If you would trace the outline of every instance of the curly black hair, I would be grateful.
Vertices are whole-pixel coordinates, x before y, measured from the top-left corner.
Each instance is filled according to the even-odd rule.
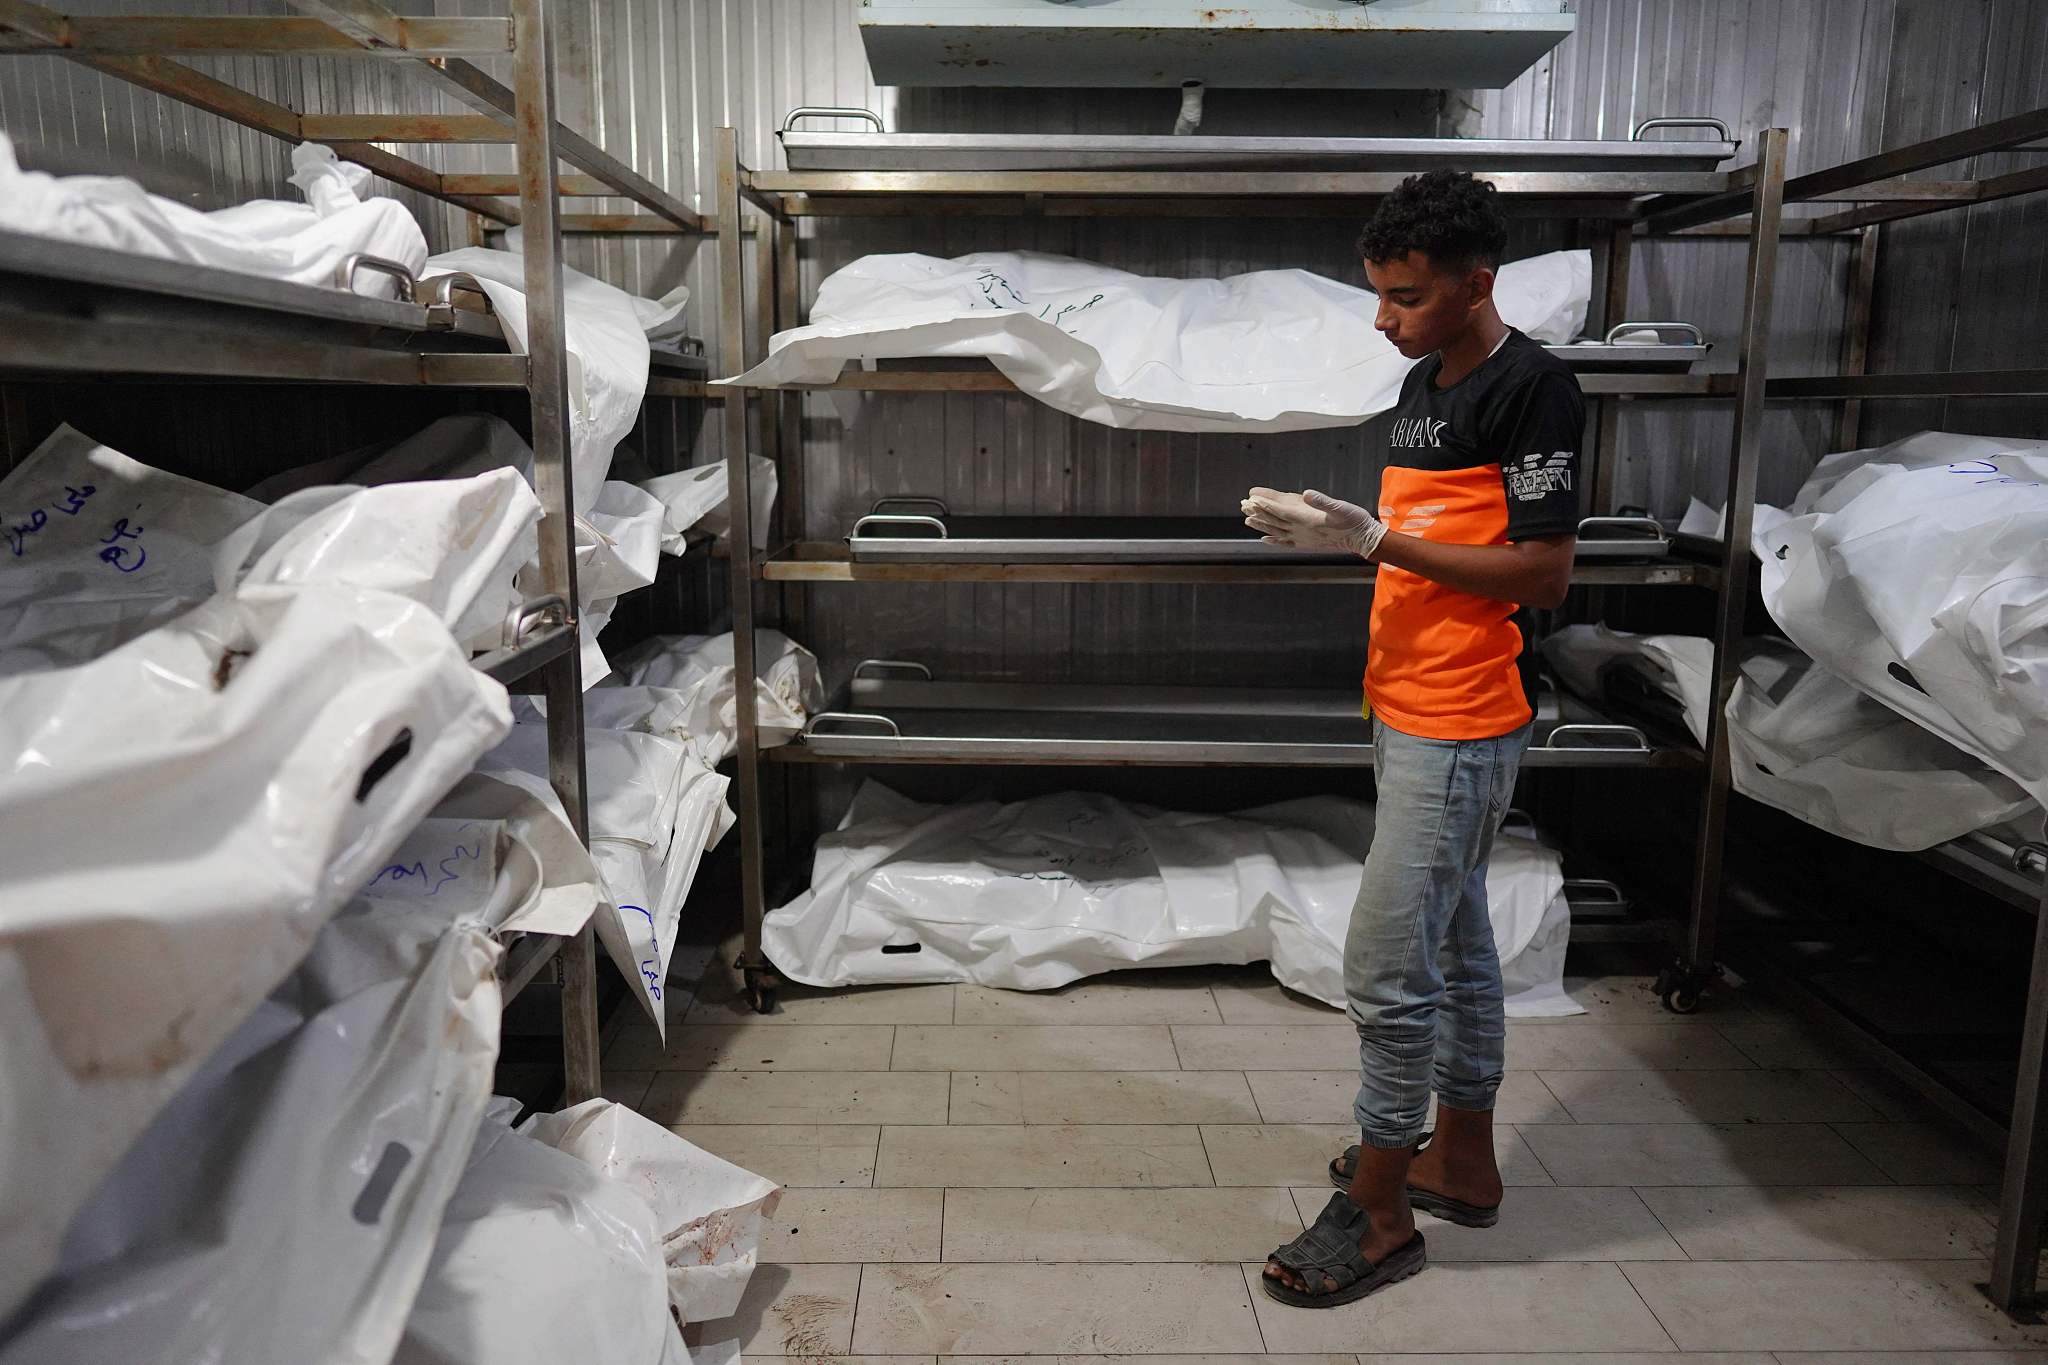
[[[1508,228],[1495,186],[1464,171],[1438,169],[1411,176],[1383,200],[1359,237],[1357,248],[1363,259],[1376,264],[1398,259],[1417,251],[1441,267],[1458,272],[1483,267],[1498,269],[1506,247]]]

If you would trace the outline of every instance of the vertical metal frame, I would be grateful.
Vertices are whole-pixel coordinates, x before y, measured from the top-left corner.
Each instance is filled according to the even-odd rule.
[[[765,913],[761,781],[756,695],[754,581],[756,572],[748,455],[748,390],[729,387],[723,407],[723,436],[730,515],[730,579],[735,678],[736,755],[739,796],[737,837],[740,841],[744,941],[740,965],[750,995],[760,1004],[759,991],[774,989],[761,950],[762,921]],[[719,227],[719,298],[722,362],[728,375],[742,374],[746,368],[745,246],[736,128],[716,129],[716,215]]]
[[[2042,1109],[2042,1089],[2048,1078],[2048,992],[2041,988],[2048,979],[2048,890],[2044,894],[2037,916],[2027,1008],[2022,1031],[2018,1075],[2011,1119],[1989,1293],[1995,1305],[2017,1320],[2038,1321],[2038,1279],[2044,1224],[2048,1222],[2048,1115]]]
[[[1846,284],[1846,307],[1841,357],[1841,373],[1845,376],[1861,376],[1867,373],[1875,285],[1881,228],[1872,224],[1859,230],[1851,256]],[[1845,399],[1838,410],[1834,450],[1841,451],[1856,449],[1860,443],[1862,401]]]
[[[1712,705],[1709,712],[1707,770],[1696,850],[1692,896],[1680,963],[1681,989],[1692,990],[1715,974],[1723,884],[1726,823],[1732,764],[1723,714],[1740,666],[1746,610],[1754,571],[1750,545],[1761,451],[1773,297],[1784,193],[1788,132],[1774,127],[1760,133],[1750,233],[1733,436],[1727,470],[1726,527],[1721,549],[1720,583],[1715,615]]]
[[[513,0],[518,176],[523,228],[535,489],[544,510],[539,532],[542,591],[560,596],[578,611],[574,549],[574,482],[571,461],[559,204],[557,198],[553,67],[545,0]],[[572,649],[547,666],[542,676],[547,700],[549,776],[580,840],[588,843],[587,803],[580,651]],[[593,929],[587,925],[563,944],[560,955],[566,1104],[577,1104],[601,1094]]]
[[[1614,514],[1619,460],[1618,440],[1619,420],[1626,399],[1613,395],[1596,398],[1597,409],[1592,464],[1593,486],[1591,505],[1584,510],[1585,515],[1603,516]],[[1634,227],[1633,220],[1614,225],[1605,242],[1605,283],[1601,315],[1591,332],[1604,337],[1608,329],[1627,319]]]

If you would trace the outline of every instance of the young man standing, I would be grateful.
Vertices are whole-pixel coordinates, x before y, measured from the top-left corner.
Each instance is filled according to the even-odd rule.
[[[1367,275],[1380,299],[1376,327],[1413,360],[1394,414],[1376,513],[1313,491],[1297,494],[1255,488],[1244,506],[1247,523],[1276,544],[1351,551],[1378,565],[1364,685],[1376,750],[1377,822],[1345,948],[1346,994],[1360,1041],[1361,1085],[1354,1108],[1362,1142],[1330,1163],[1340,1190],[1313,1227],[1268,1260],[1263,1288],[1281,1302],[1317,1308],[1349,1302],[1422,1270],[1427,1260],[1414,1208],[1475,1228],[1496,1223],[1502,1196],[1490,1121],[1504,1066],[1503,981],[1486,906],[1485,875],[1491,843],[1508,805],[1533,718],[1517,665],[1524,641],[1512,618],[1518,606],[1556,607],[1568,591],[1579,512],[1577,452],[1585,424],[1582,393],[1567,366],[1500,319],[1491,294],[1508,233],[1494,188],[1462,172],[1436,171],[1411,178],[1384,200],[1359,241]],[[1439,1102],[1433,1139],[1423,1133],[1432,1091]]]

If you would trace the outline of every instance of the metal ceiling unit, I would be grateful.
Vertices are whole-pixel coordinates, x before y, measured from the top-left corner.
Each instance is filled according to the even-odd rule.
[[[863,0],[858,20],[875,81],[883,85],[1095,87],[1176,86],[1187,80],[1234,88],[1494,89],[1509,84],[1572,33],[1576,20],[1569,0],[1238,0],[1226,5],[1202,5],[1183,0]]]

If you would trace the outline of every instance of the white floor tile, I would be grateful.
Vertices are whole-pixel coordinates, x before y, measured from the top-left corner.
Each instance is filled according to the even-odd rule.
[[[1995,1183],[2002,1178],[2001,1157],[1969,1135],[1944,1124],[1902,1123],[1844,1123],[1835,1125],[1836,1131],[1894,1180],[1904,1184],[1972,1184]]]
[[[1356,1129],[1348,1125],[1267,1124],[1259,1125],[1203,1125],[1202,1134],[1218,1186],[1260,1186],[1283,1185],[1313,1188],[1328,1182],[1328,1162],[1359,1139]],[[1504,1183],[1511,1187],[1545,1186],[1553,1183],[1512,1125],[1501,1125],[1494,1130],[1496,1155]]]
[[[1521,1125],[1519,1131],[1554,1182],[1566,1186],[1659,1186],[1891,1184],[1890,1178],[1825,1125],[1673,1124]]]
[[[1175,1026],[1172,1033],[1182,1067],[1191,1070],[1333,1071],[1350,1070],[1355,1074],[1359,1064],[1358,1035],[1348,1022],[1322,1024],[1243,1026]]]
[[[935,1352],[942,1355],[1097,1353],[1115,1355],[1182,1354],[1204,1349],[1228,1353],[1257,1353],[1265,1349],[1241,1273],[1232,1265],[1008,1265],[869,1266],[862,1281],[854,1347],[864,1352]]]
[[[619,1067],[677,1070],[756,1071],[889,1071],[894,1030],[886,1026],[823,1026],[748,1022],[728,1025],[671,1025],[665,1047],[651,1029],[624,1035],[613,1047],[607,1061]]]
[[[882,1187],[975,1188],[1212,1186],[1213,1182],[1199,1130],[1191,1126],[1117,1125],[1059,1126],[883,1127],[875,1185]]]
[[[1863,1063],[1860,1057],[1802,1025],[1742,1022],[1722,1022],[1717,1031],[1758,1066],[1773,1069],[1807,1070],[1826,1069],[1856,1069]]]
[[[1994,1230],[1971,1189],[1952,1187],[1798,1187],[1767,1189],[1744,1187],[1639,1189],[1638,1193],[1691,1259],[1703,1261],[1756,1260],[1890,1260],[1981,1259],[1989,1256]]]
[[[668,1072],[659,1073],[642,1104],[642,1113],[662,1124],[880,1124],[944,1124],[947,1113],[949,1082],[944,1074],[761,1072]]]
[[[1874,1119],[1874,1112],[1825,1072],[1768,1071],[1754,1069],[1714,1071],[1548,1071],[1540,1073],[1544,1082],[1576,1122],[1584,1124],[1695,1123],[1823,1123]]]
[[[1206,977],[1199,972],[1118,973],[1081,982],[1054,991],[1024,992],[969,985],[959,986],[954,1024],[980,1026],[1223,1023]]]
[[[1781,1261],[1777,1262],[1645,1263],[1625,1266],[1626,1273],[1682,1350],[1939,1350],[2048,1343],[2048,1328],[2016,1327],[1976,1289],[1987,1273],[1981,1264],[1954,1261],[1920,1262]]]
[[[1509,1024],[1507,1046],[1508,1072],[1646,1070],[1747,1069],[1752,1061],[1715,1030],[1658,1024],[1593,1024],[1567,1029],[1515,1021]]]
[[[1243,1073],[1234,1071],[1072,1072],[980,1073],[956,1072],[953,1076],[951,1123],[1018,1123],[1041,1124],[1258,1122],[1259,1113]]]
[[[1337,1071],[1252,1071],[1246,1075],[1263,1121],[1271,1123],[1319,1123],[1345,1119],[1352,1114],[1360,1080],[1356,1065]],[[1508,1072],[1496,1097],[1495,1119],[1501,1123],[1570,1123],[1571,1117],[1536,1072]]]
[[[857,1265],[789,1265],[760,1264],[750,1280],[739,1310],[733,1317],[703,1326],[704,1342],[738,1341],[743,1358],[844,1356],[851,1350],[856,1300],[864,1269]]]
[[[826,989],[785,982],[778,992],[778,1012],[768,1015],[755,1014],[743,997],[720,992],[720,998],[699,997],[691,1006],[684,1022],[699,1025],[858,1025],[947,1024],[954,1021],[955,986],[939,984]]]
[[[1304,1225],[1285,1189],[957,1189],[946,1191],[944,1247],[947,1262],[1075,1262],[1190,1263],[1236,1262],[1262,1256],[1300,1234]]]
[[[788,1187],[866,1187],[872,1185],[880,1131],[878,1126],[843,1124],[730,1125],[680,1124],[673,1128],[682,1137],[705,1150]]]
[[[1289,1025],[1325,1025],[1344,1022],[1343,1010],[1286,990],[1274,981],[1239,980],[1215,984],[1213,993],[1224,1024],[1250,1026]]]
[[[897,1030],[893,1069],[901,1072],[1106,1071],[1148,1071],[1181,1069],[1168,1029],[1162,1025],[1089,1025],[1081,1026],[905,1026]]]
[[[1434,1351],[1489,1353],[1514,1351],[1609,1352],[1670,1350],[1670,1339],[1615,1265],[1591,1263],[1521,1264],[1434,1264],[1416,1277],[1349,1305],[1315,1311],[1289,1307],[1258,1291],[1255,1305],[1268,1349],[1280,1352],[1331,1350],[1347,1345],[1377,1354]],[[1262,1272],[1262,1263],[1245,1265],[1248,1281],[1256,1282]]]
[[[774,1213],[765,1222],[760,1254],[762,1261],[785,1263],[929,1262],[940,1258],[944,1192],[930,1189],[802,1188],[785,1190]]]

